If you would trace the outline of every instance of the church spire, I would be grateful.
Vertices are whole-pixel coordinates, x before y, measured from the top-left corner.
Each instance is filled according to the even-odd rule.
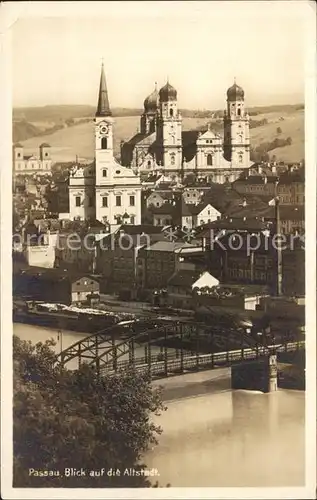
[[[102,62],[101,73],[100,82],[99,93],[97,109],[96,113],[96,117],[111,116],[111,112],[109,104],[108,94],[105,75],[104,70],[104,65]]]

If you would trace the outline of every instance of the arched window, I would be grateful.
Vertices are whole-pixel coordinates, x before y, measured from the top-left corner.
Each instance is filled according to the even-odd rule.
[[[151,160],[148,160],[147,164],[149,168],[151,165]]]
[[[241,110],[239,107],[237,112],[238,116],[241,116]]]
[[[173,108],[170,108],[170,117],[173,117]]]
[[[107,137],[103,137],[101,140],[101,147],[103,150],[107,149]]]
[[[239,156],[239,163],[242,163],[243,161],[243,156],[241,153]]]
[[[173,152],[171,155],[171,165],[175,165],[175,155]]]
[[[212,154],[208,154],[207,157],[207,164],[208,166],[212,166],[213,162],[213,158]]]

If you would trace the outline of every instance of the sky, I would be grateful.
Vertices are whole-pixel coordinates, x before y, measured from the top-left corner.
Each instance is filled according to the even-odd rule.
[[[178,90],[179,107],[193,109],[221,109],[225,106],[226,90],[235,81],[244,88],[246,101],[250,106],[304,102],[305,25],[307,15],[305,2],[250,1],[218,2],[179,2],[75,2],[67,10],[67,2],[53,3],[31,2],[24,4],[12,26],[12,82],[14,106],[40,106],[52,104],[96,104],[102,57],[104,63],[111,107],[142,107],[144,99],[153,90],[155,80],[161,88],[168,80]]]

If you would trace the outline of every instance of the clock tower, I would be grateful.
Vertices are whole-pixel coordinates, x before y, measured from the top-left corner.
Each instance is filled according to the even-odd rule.
[[[110,108],[105,75],[104,70],[104,66],[102,63],[100,82],[98,103],[95,118],[95,148],[96,170],[96,184],[98,185],[102,184],[106,177],[109,177],[111,173],[109,170],[114,161],[113,152],[113,120]],[[105,172],[109,172],[107,176]]]
[[[182,167],[182,118],[177,105],[177,91],[168,81],[165,86],[160,89],[159,94],[159,99],[160,107],[158,121],[157,134],[158,142],[160,145],[160,156],[165,172],[180,172]]]

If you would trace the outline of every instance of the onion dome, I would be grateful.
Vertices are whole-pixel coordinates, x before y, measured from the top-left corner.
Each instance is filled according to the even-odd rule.
[[[160,101],[163,102],[177,100],[177,92],[175,88],[168,82],[160,89],[159,93]]]
[[[227,91],[227,98],[229,101],[244,100],[244,90],[234,82],[234,83]]]
[[[145,112],[157,111],[158,107],[158,95],[157,84],[155,84],[155,88],[153,92],[145,99],[144,104],[144,108]]]

